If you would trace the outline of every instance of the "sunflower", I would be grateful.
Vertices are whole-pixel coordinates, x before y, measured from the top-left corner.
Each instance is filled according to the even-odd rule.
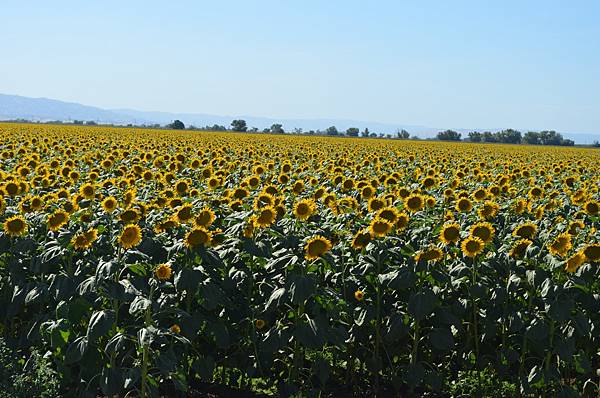
[[[212,233],[205,228],[198,226],[189,231],[185,238],[185,245],[189,248],[193,248],[199,246],[199,245],[208,246],[211,244],[212,237]]]
[[[360,302],[361,301],[364,299],[364,292],[361,290],[357,290],[354,292],[354,296],[356,300]]]
[[[311,199],[304,199],[297,202],[294,206],[294,210],[293,210],[295,217],[300,220],[304,221],[314,214],[316,207],[315,202]]]
[[[256,329],[259,330],[263,329],[265,327],[266,323],[266,321],[262,319],[256,319],[254,323]]]
[[[141,216],[139,211],[136,209],[129,209],[124,211],[119,214],[119,218],[123,223],[127,224],[131,224],[136,223],[140,220]]]
[[[87,183],[81,186],[79,190],[80,195],[84,198],[88,200],[92,200],[95,196],[96,188],[94,185],[95,184]]]
[[[398,221],[399,215],[399,211],[394,207],[386,207],[381,209],[377,212],[376,217],[386,220],[392,224],[394,224]]]
[[[364,249],[367,246],[371,239],[371,235],[369,231],[370,230],[361,230],[356,233],[353,239],[351,245],[353,249],[360,250]]]
[[[600,211],[600,204],[598,201],[594,200],[588,200],[583,206],[584,211],[589,215],[594,216],[598,215]]]
[[[455,207],[457,211],[462,212],[467,212],[471,211],[472,207],[472,203],[471,200],[466,197],[465,197],[458,199],[458,200]]]
[[[572,247],[571,235],[567,233],[561,233],[556,237],[552,243],[548,245],[549,252],[555,255],[563,257],[566,256],[569,251]]]
[[[404,201],[404,203],[407,209],[411,212],[416,212],[422,210],[425,204],[424,197],[418,194],[410,194]]]
[[[585,255],[587,261],[592,262],[600,262],[600,243],[596,243],[594,244],[590,244],[586,246],[583,250],[583,254]]]
[[[439,238],[443,243],[447,245],[458,242],[460,238],[460,225],[457,223],[446,223],[442,228],[440,232]]]
[[[385,201],[379,198],[375,197],[369,199],[368,205],[368,209],[370,212],[374,212],[379,210],[384,207],[386,205]]]
[[[486,222],[481,222],[471,226],[470,231],[470,235],[480,238],[486,244],[490,242],[494,236],[495,232],[494,227],[490,223]]]
[[[316,259],[320,257],[329,251],[332,247],[332,243],[327,238],[317,235],[310,239],[309,239],[305,246],[305,258],[308,260],[312,260]]]
[[[492,218],[496,216],[500,208],[498,204],[494,202],[490,201],[485,201],[482,207],[478,209],[477,213],[478,213],[479,217],[483,219],[488,219]]]
[[[175,214],[175,218],[179,223],[184,224],[188,222],[193,219],[193,209],[192,205],[188,204],[181,205]]]
[[[521,258],[524,256],[527,249],[532,243],[532,241],[528,239],[520,239],[514,243],[510,251],[509,252],[509,256],[516,258]]]
[[[137,246],[141,241],[141,231],[140,227],[136,224],[128,224],[123,230],[121,234],[118,239],[120,246],[126,249],[130,249]]]
[[[368,229],[372,237],[383,237],[390,233],[393,228],[393,224],[386,220],[378,217],[375,217],[371,222]]]
[[[13,216],[7,219],[6,219],[3,225],[4,232],[8,235],[14,237],[21,236],[25,234],[27,230],[27,223],[25,219],[21,216]]]
[[[6,183],[4,186],[4,190],[8,196],[13,197],[17,196],[20,192],[21,190],[20,186],[16,183],[11,181],[11,182]]]
[[[520,225],[514,229],[512,234],[513,236],[528,239],[533,239],[533,238],[537,232],[537,227],[535,224],[531,223],[528,222]]]
[[[179,334],[181,333],[181,329],[179,325],[175,324],[173,324],[169,329],[171,333],[175,334]]]
[[[565,270],[570,273],[573,273],[577,271],[582,264],[586,261],[586,256],[581,250],[570,257],[565,263]]]
[[[484,241],[479,238],[475,236],[469,236],[462,242],[461,247],[463,254],[468,257],[474,257],[483,251],[485,245]]]
[[[167,280],[171,278],[172,272],[172,268],[167,264],[161,264],[155,268],[154,273],[157,279],[162,280]]]
[[[215,214],[213,210],[208,207],[203,207],[205,208],[201,209],[197,216],[196,216],[194,220],[194,224],[197,226],[201,226],[207,228],[214,222],[215,218]]]
[[[401,231],[407,228],[409,221],[409,215],[404,212],[399,212],[397,215],[397,220],[395,224],[395,227],[397,231]]]
[[[261,207],[268,206],[274,206],[275,204],[275,199],[273,195],[267,192],[262,191],[256,198],[254,202],[254,208],[256,209],[260,209]]]
[[[117,199],[111,196],[106,198],[102,201],[102,207],[106,213],[111,213],[116,210],[116,209],[118,205]]]
[[[97,237],[97,230],[91,229],[86,232],[77,234],[72,238],[71,243],[75,249],[79,251],[84,250],[91,248],[93,243]]]
[[[443,258],[443,252],[438,247],[432,246],[427,249],[420,251],[413,257],[416,262],[422,261],[427,262],[436,262]]]
[[[57,210],[53,213],[47,217],[47,226],[50,231],[57,231],[64,225],[69,221],[69,213],[62,210]]]
[[[259,210],[256,215],[254,221],[254,226],[261,228],[266,228],[271,226],[275,222],[277,215],[277,211],[274,207],[270,206],[266,206]]]

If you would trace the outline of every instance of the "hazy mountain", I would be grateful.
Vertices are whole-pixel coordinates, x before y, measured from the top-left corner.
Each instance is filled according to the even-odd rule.
[[[122,125],[127,124],[166,124],[178,119],[186,124],[200,127],[217,124],[228,127],[233,119],[242,119],[246,120],[248,127],[267,128],[276,123],[281,123],[286,131],[291,131],[295,128],[301,128],[305,131],[312,130],[324,130],[331,126],[336,126],[340,132],[350,127],[356,127],[362,130],[366,128],[375,133],[393,134],[400,129],[404,129],[413,135],[417,135],[423,138],[433,137],[437,132],[446,129],[415,125],[394,124],[341,119],[279,119],[241,115],[235,116],[212,115],[197,113],[191,114],[133,110],[129,109],[106,109],[74,103],[44,98],[33,98],[14,95],[0,94],[0,120],[21,119],[36,121],[48,121],[55,120],[66,121],[79,120]],[[588,144],[600,139],[600,134],[580,133],[569,133],[561,132],[565,138],[569,138],[580,144]],[[498,131],[499,129],[486,129],[480,128],[474,129],[454,128],[465,136],[468,131]]]

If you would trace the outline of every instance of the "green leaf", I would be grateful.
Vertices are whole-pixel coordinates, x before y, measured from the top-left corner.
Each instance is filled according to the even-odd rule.
[[[88,341],[95,341],[100,337],[106,334],[112,327],[115,321],[115,315],[113,311],[102,310],[94,312],[91,317],[88,326],[87,335]]]
[[[275,289],[270,296],[266,304],[265,305],[265,311],[268,311],[275,308],[279,307],[281,303],[285,298],[286,290],[283,286],[279,288]]]
[[[439,350],[450,350],[454,345],[454,338],[450,330],[446,328],[434,328],[429,334],[429,338],[431,343],[433,347]]]
[[[203,276],[200,271],[188,268],[183,268],[175,274],[174,281],[176,287],[178,291],[184,291],[193,292],[197,291]]]
[[[437,304],[437,298],[434,292],[430,289],[427,288],[411,295],[408,304],[408,310],[411,315],[417,320],[421,320],[431,314],[435,308]]]
[[[144,311],[151,306],[152,302],[148,299],[142,296],[137,296],[130,305],[129,312],[131,315],[135,315],[139,313]]]
[[[81,360],[87,349],[88,343],[87,337],[83,336],[73,341],[67,348],[65,355],[64,363],[68,365],[69,364],[75,363]]]
[[[307,276],[296,276],[292,278],[289,289],[292,302],[297,305],[304,303],[314,292],[315,288],[315,283],[313,279]]]

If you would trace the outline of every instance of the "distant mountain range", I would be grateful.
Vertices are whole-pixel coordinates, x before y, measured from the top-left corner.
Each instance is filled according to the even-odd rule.
[[[366,128],[375,133],[393,134],[398,130],[405,129],[412,135],[416,135],[422,138],[434,137],[437,132],[446,129],[415,125],[392,124],[342,119],[279,119],[241,115],[227,116],[195,113],[191,114],[133,110],[129,109],[107,109],[75,103],[43,98],[35,98],[12,95],[0,94],[0,120],[8,120],[21,119],[43,122],[56,120],[66,122],[75,120],[92,121],[101,124],[113,124],[120,125],[133,124],[138,125],[167,124],[177,119],[182,121],[186,126],[193,125],[198,127],[211,126],[216,124],[228,127],[233,119],[244,119],[249,127],[256,127],[261,130],[267,128],[276,123],[281,123],[286,131],[291,131],[295,128],[301,128],[305,131],[310,130],[324,130],[331,126],[336,126],[340,131],[344,131],[348,128],[355,127],[362,130]],[[578,144],[588,144],[600,139],[600,134],[578,133],[572,133],[560,132],[565,137],[573,140]],[[474,129],[454,128],[454,130],[465,133],[472,130],[485,131],[496,131],[500,129]]]

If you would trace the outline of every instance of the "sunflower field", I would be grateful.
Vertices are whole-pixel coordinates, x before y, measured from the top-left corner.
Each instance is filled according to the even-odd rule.
[[[183,397],[201,382],[283,396],[440,396],[461,395],[457,385],[463,377],[471,380],[473,395],[486,385],[522,396],[600,396],[600,151],[591,149],[252,134],[169,131],[123,128],[1,124],[0,135],[0,338],[24,355],[33,350],[46,354],[67,397]]]

